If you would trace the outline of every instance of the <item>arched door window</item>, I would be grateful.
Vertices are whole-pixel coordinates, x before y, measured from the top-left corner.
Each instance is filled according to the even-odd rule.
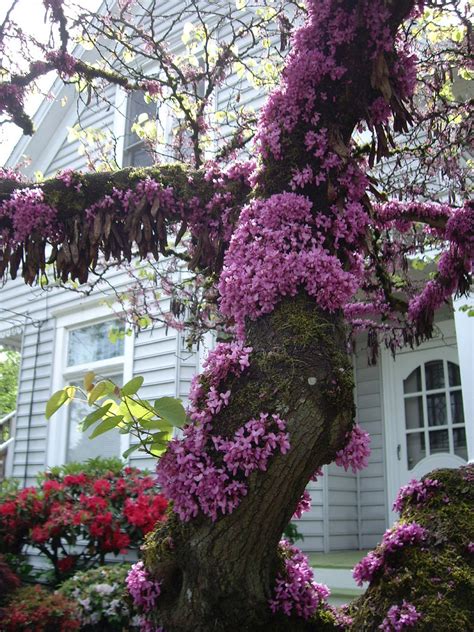
[[[443,453],[455,455],[467,460],[467,449],[460,374],[459,367],[456,363],[440,359],[436,359],[425,362],[412,371],[403,382],[407,462],[408,470],[412,470],[421,460],[429,456]]]

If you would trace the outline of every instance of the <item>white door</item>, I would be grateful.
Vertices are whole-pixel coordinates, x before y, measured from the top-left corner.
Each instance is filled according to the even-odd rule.
[[[400,486],[414,478],[418,479],[435,468],[448,467],[457,467],[467,462],[467,442],[459,366],[456,347],[444,345],[400,354],[395,360],[385,357],[383,392],[384,396],[388,494],[390,509]],[[393,519],[397,516],[392,512],[389,518]]]

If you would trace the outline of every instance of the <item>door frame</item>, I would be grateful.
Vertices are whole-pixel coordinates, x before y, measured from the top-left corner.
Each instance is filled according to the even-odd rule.
[[[415,349],[406,348],[399,351],[394,359],[390,351],[385,348],[381,351],[382,400],[384,443],[386,486],[387,514],[388,525],[398,519],[398,514],[392,508],[393,502],[400,487],[403,483],[399,464],[406,458],[406,445],[403,421],[404,417],[403,394],[401,372],[409,368],[407,375],[415,368],[429,359],[441,358],[456,362],[459,366],[454,320],[437,323],[438,335]],[[430,456],[423,460],[424,466],[433,463],[433,470],[436,466],[436,459],[440,460],[442,457]],[[464,460],[454,455],[450,455],[451,466],[465,464]],[[413,471],[413,478],[417,477],[416,466]],[[397,453],[397,446],[400,446],[400,459]],[[446,462],[437,465],[441,468]],[[398,419],[398,423],[394,423],[394,419]]]

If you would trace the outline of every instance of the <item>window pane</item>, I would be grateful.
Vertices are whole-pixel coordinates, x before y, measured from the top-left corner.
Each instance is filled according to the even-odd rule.
[[[413,371],[403,383],[404,387],[404,393],[408,393],[419,392],[422,390],[421,381],[421,370],[419,366],[418,368]]]
[[[461,423],[465,423],[464,413],[463,406],[462,391],[455,391],[450,394],[451,404],[451,409],[452,423],[455,424]]]
[[[436,361],[427,362],[425,365],[426,389],[431,390],[440,388],[444,388],[445,384],[444,373],[443,360],[434,360]]]
[[[448,367],[449,385],[452,386],[461,386],[460,371],[459,366],[451,362],[448,362]]]
[[[93,424],[86,432],[82,432],[80,423],[93,409],[84,402],[73,401],[69,406],[68,439],[66,459],[67,462],[76,461],[84,461],[91,458],[100,457],[108,458],[111,457],[119,457],[121,453],[120,436],[118,429],[114,429],[91,440],[88,438],[97,424]],[[122,375],[110,376],[111,380],[120,385],[122,384]]]
[[[424,425],[423,407],[422,402],[422,396],[416,397],[410,397],[405,399],[405,415],[406,427],[407,429],[422,428]]]
[[[127,108],[126,127],[126,132],[124,142],[124,166],[149,166],[153,164],[153,157],[147,149],[144,143],[132,129],[133,124],[136,123],[141,114],[147,114],[149,120],[156,120],[157,106],[155,102],[146,103],[144,99],[144,93],[140,91],[134,91],[129,95]]]
[[[124,332],[124,324],[117,320],[112,320],[79,329],[71,330],[68,337],[68,350],[67,365],[70,366],[78,364],[83,364],[120,356],[124,354],[124,343],[123,336],[119,336],[116,341],[112,342],[111,337],[112,332]]]
[[[453,436],[454,450],[455,454],[459,456],[467,461],[468,457],[467,452],[467,446],[465,428],[457,428],[453,430]]]
[[[427,395],[427,403],[428,425],[431,426],[436,426],[447,425],[447,420],[446,397],[444,393],[440,394],[432,395]]]
[[[445,452],[449,453],[449,441],[448,430],[443,430],[439,431],[432,431],[429,433],[430,447],[430,453],[432,454]]]
[[[426,456],[426,452],[425,441],[424,433],[415,433],[407,435],[407,451],[408,469],[413,469],[419,461],[420,461]]]

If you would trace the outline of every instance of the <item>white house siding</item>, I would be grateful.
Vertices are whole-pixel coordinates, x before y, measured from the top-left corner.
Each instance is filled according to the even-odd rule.
[[[368,467],[357,475],[358,491],[359,523],[359,547],[363,549],[375,546],[387,526],[386,521],[386,497],[385,490],[386,486],[384,464],[382,404],[380,364],[369,366],[367,356],[367,350],[362,339],[357,344],[357,352],[355,356],[356,396],[357,419],[361,425],[371,435],[371,454]]]
[[[85,156],[81,155],[78,150],[80,145],[79,141],[75,140],[69,140],[69,131],[63,126],[58,129],[63,139],[56,153],[52,158],[45,175],[50,176],[54,175],[57,171],[65,169],[84,170],[87,168],[87,160]],[[82,129],[93,129],[112,132],[114,121],[114,107],[104,107],[103,103],[97,104],[96,100],[93,98],[90,105],[79,105],[79,116],[66,123],[67,127],[72,127],[79,119]],[[108,86],[104,91],[103,97],[111,103],[114,101],[116,90],[115,86]]]

